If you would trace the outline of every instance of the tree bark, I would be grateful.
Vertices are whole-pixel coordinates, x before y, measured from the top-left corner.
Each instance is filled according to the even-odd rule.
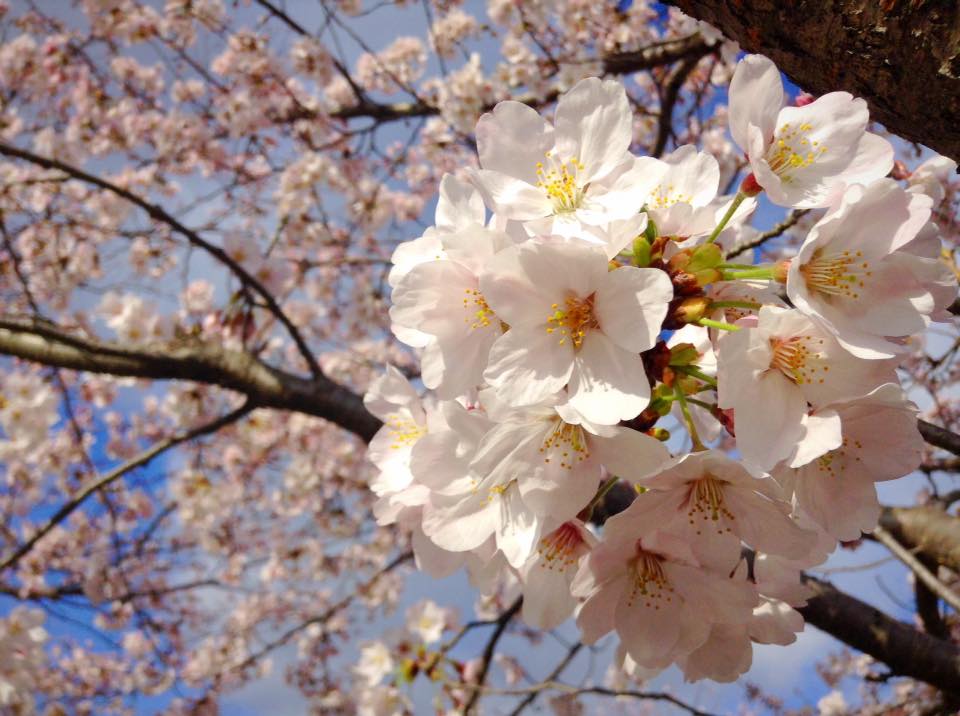
[[[895,620],[871,606],[836,589],[826,582],[810,578],[806,582],[816,592],[807,605],[799,609],[806,621],[849,645],[885,663],[895,675],[912,677],[930,684],[947,694],[960,698],[960,649],[955,645],[920,631],[908,624]]]
[[[712,24],[747,51],[765,54],[800,87],[816,95],[838,90],[845,90],[868,101],[872,117],[900,136],[928,146],[945,155],[960,160],[960,2],[948,0],[670,0],[689,15]]]

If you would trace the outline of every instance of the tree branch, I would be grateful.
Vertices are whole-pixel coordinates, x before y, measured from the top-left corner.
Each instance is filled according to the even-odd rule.
[[[659,43],[631,52],[614,53],[601,58],[603,75],[617,75],[634,73],[682,61],[694,59],[693,66],[702,58],[716,49],[708,45],[700,34],[696,33],[686,37]],[[382,103],[366,100],[353,106],[343,108],[329,114],[330,118],[345,120],[360,118],[368,118],[383,122],[436,115],[440,114],[440,108],[422,101],[391,103]],[[549,103],[559,96],[559,90],[551,90],[545,97],[532,95],[520,95],[511,99],[533,106]],[[493,108],[489,104],[483,111]]]
[[[182,380],[215,385],[246,395],[252,406],[297,411],[325,419],[369,441],[382,423],[366,410],[359,396],[322,375],[315,380],[308,380],[268,365],[248,353],[227,349],[218,344],[190,337],[159,344],[145,344],[130,348],[73,334],[61,328],[37,321],[0,316],[0,353],[47,365],[87,372],[161,380]]]
[[[519,596],[515,600],[508,609],[503,612],[497,620],[495,629],[491,634],[483,651],[480,670],[477,676],[476,683],[468,686],[472,690],[462,712],[467,716],[473,711],[482,692],[495,652],[498,641],[513,618],[522,607],[523,597]]]
[[[939,580],[911,551],[905,548],[901,543],[882,527],[878,525],[871,534],[885,546],[902,562],[910,569],[921,582],[937,596],[952,607],[955,611],[960,612],[960,597]]]
[[[314,355],[297,328],[283,311],[270,291],[255,277],[226,253],[223,249],[208,242],[161,207],[124,188],[58,160],[40,156],[29,151],[0,142],[0,155],[14,157],[44,168],[61,171],[73,178],[100,188],[126,200],[143,210],[153,219],[168,226],[191,244],[205,251],[227,267],[238,279],[261,297],[272,315],[285,327],[315,378],[322,376],[322,372]]]
[[[894,619],[873,607],[836,589],[826,582],[808,576],[805,583],[816,593],[804,607],[798,608],[806,621],[856,649],[867,654],[884,663],[898,676],[908,676],[930,684],[948,694],[960,696],[960,648],[949,642],[938,639],[911,626]]]
[[[898,507],[884,507],[880,520],[880,526],[888,532],[900,543],[926,559],[960,573],[960,518],[950,515],[943,510],[932,506],[915,506],[906,508]]]
[[[925,441],[931,445],[948,451],[956,455],[960,456],[960,435],[928,422],[924,420],[918,420],[918,427],[921,434]]]
[[[133,470],[145,465],[164,452],[184,442],[215,432],[247,415],[252,409],[252,405],[245,403],[241,407],[213,421],[170,437],[157,443],[137,456],[101,476],[97,477],[81,488],[41,527],[34,532],[27,540],[0,561],[0,572],[17,562],[33,548],[39,541],[84,503],[87,498]]]

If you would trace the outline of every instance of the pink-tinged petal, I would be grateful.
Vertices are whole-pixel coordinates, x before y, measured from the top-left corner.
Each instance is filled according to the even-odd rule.
[[[628,579],[625,575],[599,587],[586,601],[582,606],[577,616],[577,625],[581,633],[581,640],[586,644],[593,644],[603,636],[613,630],[615,626],[615,615],[620,596],[628,587]]]
[[[441,338],[460,338],[470,330],[472,316],[476,307],[471,292],[477,289],[478,282],[472,271],[455,261],[429,261],[414,267],[399,283],[393,292],[390,316],[394,323],[416,329]]]
[[[497,546],[503,553],[509,564],[515,568],[519,568],[530,558],[541,535],[542,522],[532,510],[524,503],[516,483],[511,483],[503,493],[499,495],[499,499],[494,499],[500,514],[499,525],[496,535]]]
[[[609,273],[606,280],[597,292],[594,310],[601,329],[615,344],[626,350],[638,353],[652,348],[656,341],[673,295],[672,283],[666,273],[657,269],[622,267]]]
[[[765,373],[755,381],[743,385],[743,390],[735,400],[734,415],[737,445],[745,461],[757,468],[767,470],[789,455],[802,433],[802,420],[807,411],[806,400],[797,386],[778,371],[772,370]]]
[[[405,410],[416,422],[421,424],[425,421],[419,395],[403,374],[397,368],[387,365],[385,374],[373,381],[364,397],[364,405],[368,411],[382,420],[387,421],[401,409]]]
[[[499,492],[491,489],[487,483],[481,483],[476,492],[470,495],[452,508],[425,511],[422,524],[424,533],[440,548],[454,552],[462,552],[476,549],[500,528],[501,496]]]
[[[632,114],[623,85],[619,81],[588,78],[579,82],[558,100],[555,121],[557,159],[561,161],[576,159],[585,167],[581,171],[585,183],[600,179],[619,164],[628,150],[632,137]]]
[[[485,270],[480,276],[480,290],[489,305],[503,321],[512,327],[535,327],[545,331],[548,325],[547,319],[553,316],[557,308],[563,308],[567,297],[584,299],[595,291],[595,287],[606,280],[608,263],[602,248],[579,244],[528,242],[503,250],[490,259]]]
[[[484,225],[486,218],[486,210],[481,196],[473,185],[462,181],[453,175],[445,174],[441,180],[439,190],[439,197],[435,215],[435,223],[438,229],[445,231],[454,231],[474,225]]]
[[[488,366],[484,373],[485,380],[494,388],[501,399],[512,405],[531,405],[536,404],[562,389],[570,379],[574,369],[574,351],[569,341],[560,345],[557,338],[543,330],[525,330],[514,328],[496,340],[490,351]]]
[[[422,529],[413,529],[411,541],[417,568],[435,579],[441,579],[452,574],[462,566],[464,561],[464,554],[459,552],[452,552],[439,548],[423,533]]]
[[[842,445],[842,437],[841,420],[839,414],[833,410],[827,409],[803,416],[803,433],[789,462],[789,467],[799,467]]]
[[[649,404],[650,388],[640,356],[619,347],[603,333],[595,330],[588,333],[574,359],[573,369],[570,375],[569,402],[587,421],[603,425],[610,425],[633,418]]]
[[[761,605],[754,610],[753,617],[749,624],[749,634],[753,641],[763,644],[771,644],[788,645],[796,641],[796,634],[804,630],[804,621],[802,615],[785,602],[773,599],[761,598]]]
[[[669,451],[662,442],[640,432],[627,428],[617,428],[612,437],[595,438],[591,440],[592,449],[610,473],[633,482],[642,482],[644,478],[661,470],[670,460]]]
[[[760,55],[748,55],[737,66],[729,88],[729,119],[731,135],[742,150],[746,151],[750,149],[748,126],[752,124],[760,129],[764,142],[769,142],[776,128],[777,118],[783,104],[783,89],[780,74],[774,63],[767,58]]]
[[[835,475],[824,469],[819,460],[799,468],[795,485],[795,499],[799,507],[817,523],[838,540],[847,541],[859,539],[862,532],[869,532],[875,527],[880,515],[880,507],[872,480],[852,478],[844,473]]]
[[[531,184],[504,173],[488,170],[476,170],[470,175],[473,181],[487,202],[500,215],[506,218],[521,221],[535,219],[550,215],[553,210],[552,204],[542,190]]]
[[[890,142],[881,136],[866,131],[857,143],[854,155],[850,162],[843,170],[839,178],[846,184],[862,184],[866,185],[880,178],[888,175],[894,164],[894,151]]]
[[[605,224],[615,220],[624,220],[636,215],[639,207],[647,203],[651,193],[662,178],[667,168],[663,162],[652,157],[634,157],[627,155],[627,160],[619,166],[605,180],[591,183],[586,192],[584,201],[590,211],[578,211],[577,215],[585,224]]]
[[[694,682],[706,678],[722,683],[732,682],[748,671],[752,662],[752,643],[747,632],[747,626],[740,624],[716,624],[711,626],[710,635],[706,642],[678,662],[684,674],[686,682]]]
[[[816,533],[801,529],[789,516],[791,506],[785,502],[771,500],[748,488],[735,486],[730,486],[725,489],[724,494],[728,507],[736,515],[736,525],[743,540],[756,550],[785,557],[789,559],[801,559],[807,556],[816,545]]]
[[[615,623],[617,631],[630,657],[639,665],[646,668],[662,668],[670,664],[676,657],[674,650],[681,636],[681,622],[689,616],[683,613],[680,599],[652,585],[648,586],[649,594],[645,595],[628,582],[615,607]]]
[[[522,608],[523,621],[532,627],[547,630],[557,627],[573,614],[577,601],[570,593],[569,577],[576,569],[576,564],[558,564],[554,562],[547,562],[538,554],[533,556],[524,576],[524,598]]]
[[[484,114],[478,121],[475,133],[481,167],[514,177],[530,185],[537,184],[537,163],[544,161],[545,155],[554,145],[553,130],[537,111],[525,104],[513,101],[506,101],[497,104],[492,112]]]

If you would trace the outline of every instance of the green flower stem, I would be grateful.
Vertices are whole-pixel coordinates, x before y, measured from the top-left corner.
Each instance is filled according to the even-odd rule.
[[[703,327],[713,328],[735,332],[740,330],[740,327],[732,324],[727,323],[706,318],[702,318],[695,322]]]
[[[710,308],[741,308],[755,310],[761,308],[762,304],[748,301],[717,301],[711,303]]]
[[[698,368],[692,365],[688,365],[686,366],[674,368],[678,371],[702,381],[713,388],[717,388],[717,383],[716,379],[704,373]]]
[[[713,243],[729,222],[740,205],[748,196],[742,192],[738,192],[727,211],[706,241],[706,243]]]
[[[694,451],[701,451],[706,449],[699,437],[688,406],[686,397],[678,384],[675,388],[675,394],[680,405],[684,420],[691,437]]]
[[[767,280],[774,280],[773,271],[774,266],[761,266],[748,269],[726,269],[722,270],[722,276],[723,280],[766,279]]]

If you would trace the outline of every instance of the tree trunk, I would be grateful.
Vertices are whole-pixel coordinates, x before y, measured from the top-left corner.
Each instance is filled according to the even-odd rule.
[[[960,160],[960,4],[954,0],[670,0],[689,15],[712,24],[747,51],[764,54],[802,88],[816,95],[838,90],[845,90],[868,101],[872,117],[900,136],[928,146],[945,155]]]

